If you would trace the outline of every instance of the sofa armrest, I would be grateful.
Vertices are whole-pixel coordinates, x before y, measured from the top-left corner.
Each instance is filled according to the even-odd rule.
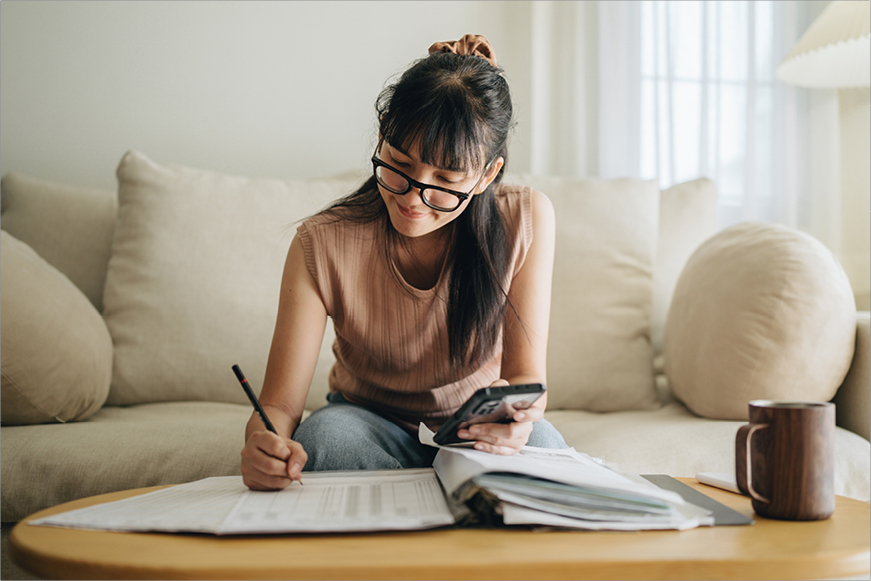
[[[867,439],[871,440],[871,313],[865,311],[857,313],[857,337],[854,358],[850,369],[843,383],[838,390],[832,401],[836,404],[837,425],[856,433]]]

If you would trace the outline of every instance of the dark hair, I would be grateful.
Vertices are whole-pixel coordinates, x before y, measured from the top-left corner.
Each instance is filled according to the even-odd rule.
[[[381,135],[391,146],[410,152],[416,143],[421,163],[456,171],[483,169],[486,164],[500,156],[507,160],[507,138],[512,125],[512,107],[509,89],[501,70],[480,57],[443,52],[432,54],[414,63],[399,80],[382,91],[376,102]],[[461,215],[454,222],[454,239],[448,260],[453,260],[448,297],[448,331],[451,364],[457,368],[469,363],[483,363],[494,353],[509,302],[505,287],[511,254],[504,219],[495,202],[494,187],[502,178],[504,167],[485,191],[473,197]],[[327,211],[358,221],[384,221],[384,248],[388,258],[401,240],[393,228],[373,176],[352,194],[332,205]]]

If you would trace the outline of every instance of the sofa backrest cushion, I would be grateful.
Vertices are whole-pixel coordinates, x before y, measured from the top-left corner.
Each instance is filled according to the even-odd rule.
[[[104,321],[85,295],[63,274],[45,261],[29,246],[2,230],[0,234],[0,301],[3,307],[0,322],[0,352],[2,375],[0,383],[0,421],[4,425],[13,425],[84,420],[101,408],[107,397],[111,378],[112,356],[112,342]]]
[[[597,180],[560,179],[518,175],[508,180],[531,186],[547,195],[553,203],[556,216],[556,241],[547,367],[548,409],[581,409],[603,412],[658,407],[659,401],[654,382],[650,328],[652,305],[653,266],[658,229],[659,190],[655,182],[629,179]]]
[[[694,251],[717,231],[716,217],[717,195],[715,183],[705,177],[675,185],[661,192],[660,199],[659,225],[653,274],[653,309],[651,321],[651,339],[654,352],[658,354],[662,352],[662,338],[667,314],[677,281],[686,263]]]
[[[230,367],[238,363],[257,392],[261,389],[277,311],[281,276],[287,251],[295,232],[295,222],[319,210],[332,200],[351,191],[360,183],[359,178],[304,181],[252,179],[179,166],[158,165],[136,151],[124,156],[117,170],[119,185],[119,211],[104,293],[105,319],[114,341],[115,354],[112,386],[107,403],[117,405],[164,401],[192,400],[248,403]],[[326,383],[326,370],[320,369],[315,381]]]
[[[698,415],[716,419],[747,420],[748,402],[752,399],[829,401],[843,381],[852,361],[856,337],[856,308],[849,280],[834,255],[819,241],[805,233],[778,224],[747,222],[728,227],[708,240],[692,255],[679,279],[667,319],[664,338],[665,368],[673,393]]]
[[[10,172],[2,178],[2,194],[0,198],[3,229],[29,246],[50,264],[70,279],[87,297],[98,311],[102,311],[102,297],[117,211],[117,197],[116,192],[58,184]]]

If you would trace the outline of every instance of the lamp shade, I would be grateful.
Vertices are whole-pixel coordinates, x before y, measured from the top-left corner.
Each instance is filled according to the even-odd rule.
[[[871,84],[871,3],[866,0],[832,1],[811,25],[777,69],[777,77],[785,83],[812,88],[834,88],[867,87]]]

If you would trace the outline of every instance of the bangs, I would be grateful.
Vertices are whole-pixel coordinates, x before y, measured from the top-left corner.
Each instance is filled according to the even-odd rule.
[[[491,140],[490,132],[483,129],[481,124],[475,121],[474,112],[469,110],[469,104],[458,89],[437,91],[422,91],[417,95],[409,95],[398,104],[395,99],[389,110],[384,110],[380,129],[383,138],[391,145],[404,152],[409,152],[416,146],[421,162],[448,171],[467,173],[479,171],[490,160],[485,160],[485,144]]]

